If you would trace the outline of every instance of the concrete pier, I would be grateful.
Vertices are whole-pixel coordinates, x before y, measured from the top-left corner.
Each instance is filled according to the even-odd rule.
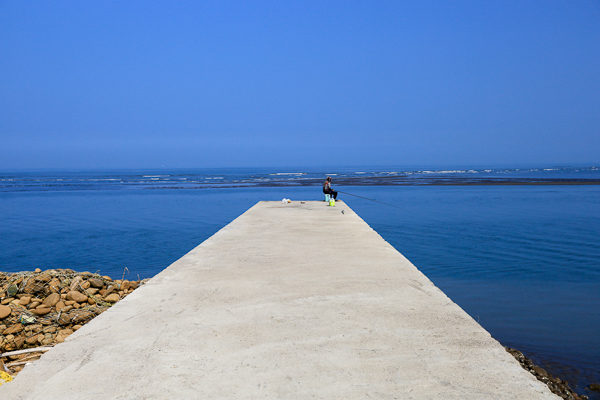
[[[342,201],[330,208],[323,202],[260,202],[144,285],[23,370],[13,382],[0,386],[0,399],[261,399],[559,399],[521,367],[496,340],[433,284],[404,257],[386,242]]]

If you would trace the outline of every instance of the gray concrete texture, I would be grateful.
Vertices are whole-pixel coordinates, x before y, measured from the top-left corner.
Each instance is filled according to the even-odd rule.
[[[524,370],[487,332],[341,201],[331,208],[325,202],[260,202],[137,290],[23,370],[12,383],[0,386],[0,399],[259,399],[558,399],[545,386]]]

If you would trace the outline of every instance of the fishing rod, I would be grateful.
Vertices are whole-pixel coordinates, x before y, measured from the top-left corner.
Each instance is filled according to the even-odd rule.
[[[341,193],[352,196],[360,198],[371,201],[382,204],[392,207],[408,212],[408,211],[400,207],[387,203],[382,202],[377,200],[372,199],[361,196],[338,190],[339,193]]]

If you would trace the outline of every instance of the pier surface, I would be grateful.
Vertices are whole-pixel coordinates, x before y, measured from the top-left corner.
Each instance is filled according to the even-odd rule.
[[[559,399],[527,372],[489,334],[341,201],[331,208],[323,202],[260,202],[116,305],[24,369],[13,382],[0,386],[0,399],[259,399]]]

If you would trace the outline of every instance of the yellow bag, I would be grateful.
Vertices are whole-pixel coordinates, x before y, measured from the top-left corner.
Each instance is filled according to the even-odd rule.
[[[13,377],[9,374],[3,371],[0,371],[0,385],[9,382],[13,380]]]

